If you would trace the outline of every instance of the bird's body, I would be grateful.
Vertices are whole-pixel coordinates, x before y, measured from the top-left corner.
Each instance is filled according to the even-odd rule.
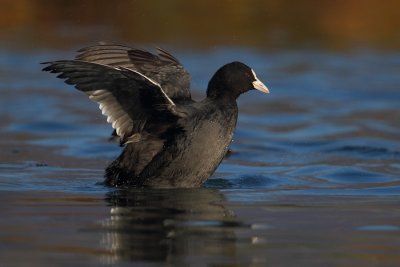
[[[125,149],[121,156],[112,163],[107,169],[107,184],[123,184],[127,173],[135,173],[138,179],[133,179],[131,184],[135,184],[156,187],[189,187],[200,186],[206,179],[210,177],[225,155],[232,138],[237,118],[237,107],[235,102],[230,106],[226,106],[222,109],[217,109],[215,103],[206,99],[203,102],[191,104],[190,114],[186,117],[179,120],[176,127],[171,128],[169,133],[166,135],[164,143],[148,142],[140,142],[127,144]],[[155,150],[149,150],[149,143],[155,146]],[[157,155],[157,153],[163,145],[163,153]],[[120,170],[124,172],[124,175],[119,175]],[[147,154],[147,158],[140,155]],[[137,162],[133,162],[132,159],[137,159]],[[118,179],[121,176],[122,180]]]
[[[103,113],[112,124],[124,147],[122,154],[107,167],[105,183],[111,186],[145,186],[162,188],[177,187],[198,187],[211,176],[222,160],[232,139],[238,115],[236,100],[238,96],[252,88],[267,92],[269,91],[256,77],[254,71],[242,63],[234,62],[221,67],[210,81],[207,91],[207,97],[198,103],[191,99],[189,88],[190,84],[190,77],[181,64],[169,53],[160,49],[158,55],[125,46],[113,44],[100,44],[82,50],[75,60],[69,60],[50,62],[44,70],[59,73],[59,77],[66,79],[67,83],[74,84],[77,89],[83,91],[94,101],[98,102]]]

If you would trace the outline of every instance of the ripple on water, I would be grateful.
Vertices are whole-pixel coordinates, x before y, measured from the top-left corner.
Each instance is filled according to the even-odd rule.
[[[234,176],[230,175],[228,179],[218,178],[214,178],[207,181],[206,187],[213,188],[230,188],[228,189],[237,188],[262,188],[269,187],[271,188],[276,186],[277,180],[268,176],[261,174],[257,174],[249,175],[244,174],[242,175],[238,175]]]
[[[378,147],[363,145],[345,145],[326,151],[330,153],[340,154],[345,156],[356,157],[367,159],[373,159],[377,158],[382,160],[385,159],[400,159],[400,151],[390,149],[383,147]]]
[[[36,191],[59,192],[105,192],[106,188],[101,185],[96,185],[96,182],[102,181],[102,170],[86,168],[69,168],[49,166],[46,163],[30,161],[26,161],[19,164],[0,164],[0,185],[2,190],[19,191]]]
[[[386,232],[396,232],[400,231],[400,226],[392,225],[363,225],[365,226],[360,226],[356,228],[357,230],[362,231],[369,231]]]
[[[67,132],[71,132],[76,131],[79,129],[77,125],[68,122],[46,121],[39,121],[37,122],[33,122],[21,124],[19,123],[15,123],[10,125],[7,130],[11,132],[17,132],[42,133],[46,133]]]
[[[386,174],[379,173],[377,172],[369,171],[363,168],[354,166],[333,166],[335,167],[330,166],[327,170],[323,170],[316,176],[322,179],[335,183],[345,184],[363,184],[367,183],[374,184],[374,183],[378,184],[393,181],[398,177],[392,177]]]

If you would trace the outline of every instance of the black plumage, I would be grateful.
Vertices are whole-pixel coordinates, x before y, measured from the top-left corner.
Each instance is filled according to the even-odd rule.
[[[102,43],[79,50],[75,60],[63,60],[43,63],[49,65],[42,70],[59,73],[58,77],[64,79],[67,84],[71,84],[88,95],[90,99],[99,103],[101,110],[115,130],[124,149],[120,156],[107,167],[105,183],[111,186],[188,187],[197,187],[210,177],[222,160],[232,139],[238,112],[236,100],[239,95],[251,89],[257,89],[268,94],[268,90],[251,68],[240,62],[233,62],[225,65],[218,70],[211,79],[208,85],[206,98],[199,102],[192,101],[190,90],[190,76],[177,59],[165,50],[158,48],[156,55],[147,51],[113,43]]]

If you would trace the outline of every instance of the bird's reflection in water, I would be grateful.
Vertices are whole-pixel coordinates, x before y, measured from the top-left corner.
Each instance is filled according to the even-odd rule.
[[[242,225],[237,220],[234,214],[223,206],[224,200],[223,194],[217,190],[201,188],[194,189],[158,190],[140,189],[120,190],[108,194],[106,200],[111,206],[110,218],[104,224],[106,232],[105,240],[106,244],[111,251],[111,260],[136,261],[167,261],[173,263],[183,262],[204,256],[208,257],[229,258],[235,255],[235,245],[236,239],[233,228]]]

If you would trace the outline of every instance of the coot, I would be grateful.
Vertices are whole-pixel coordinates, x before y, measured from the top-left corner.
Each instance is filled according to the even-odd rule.
[[[124,148],[120,156],[105,169],[105,184],[111,186],[126,186],[163,188],[182,187],[198,187],[211,176],[226,154],[237,122],[238,110],[236,99],[242,94],[254,88],[268,94],[268,89],[256,76],[255,72],[245,64],[238,62],[229,63],[218,69],[209,82],[205,99],[199,102],[192,100],[190,90],[190,76],[178,60],[165,50],[158,48],[156,54],[143,50],[119,44],[109,43],[102,43],[79,50],[75,60],[62,60],[42,63],[49,65],[42,70],[61,74],[57,77],[65,80],[66,84],[71,84],[88,95],[90,99],[98,103],[101,110],[120,138],[120,143]]]

